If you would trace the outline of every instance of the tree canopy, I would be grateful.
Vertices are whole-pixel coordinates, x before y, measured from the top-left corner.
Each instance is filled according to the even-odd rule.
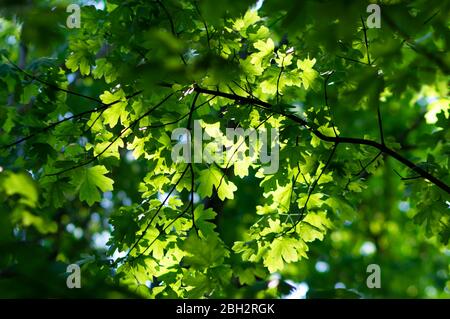
[[[0,18],[0,297],[274,298],[287,297],[327,298],[418,297],[450,297],[449,261],[450,215],[450,148],[448,80],[450,64],[449,1],[377,1],[380,11],[368,9],[370,1],[281,1],[134,0],[86,1],[2,1]],[[82,289],[70,289],[65,285],[69,264],[80,264]],[[367,267],[373,263],[381,267],[381,288],[372,289],[366,285]],[[186,161],[172,156],[177,145],[197,159]],[[227,134],[229,128],[242,132],[255,132],[257,139]]]

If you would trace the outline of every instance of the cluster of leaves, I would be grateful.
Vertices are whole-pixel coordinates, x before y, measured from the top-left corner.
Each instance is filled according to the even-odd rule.
[[[278,297],[290,291],[283,284],[272,285],[274,273],[294,281],[308,281],[317,288],[340,280],[330,276],[325,283],[306,276],[319,258],[348,267],[344,253],[327,253],[327,248],[341,251],[372,238],[384,265],[397,251],[388,249],[389,239],[400,245],[401,229],[413,221],[425,227],[407,228],[413,247],[425,242],[421,253],[436,259],[436,268],[418,269],[417,273],[441,270],[450,233],[449,198],[448,63],[440,53],[448,48],[448,5],[436,2],[436,8],[423,1],[383,5],[383,29],[366,29],[364,19],[367,2],[350,5],[345,0],[320,2],[266,1],[259,10],[250,2],[230,3],[192,0],[174,1],[107,1],[101,10],[89,5],[81,8],[81,29],[68,29],[56,23],[51,51],[28,30],[39,27],[35,13],[48,10],[54,1],[32,7],[8,8],[1,19],[0,42],[9,44],[1,51],[0,82],[2,88],[0,110],[0,246],[4,248],[0,261],[0,284],[6,287],[45,268],[47,283],[35,282],[36,292],[45,284],[48,296],[68,294],[60,277],[64,265],[76,261],[84,265],[83,272],[89,289],[83,293],[152,297]],[[205,151],[224,144],[231,155],[223,161],[192,163],[174,162],[171,156],[175,142],[171,134],[177,127],[191,129],[195,119],[213,141],[202,141]],[[249,141],[229,139],[226,127],[279,131],[279,170],[270,175],[250,151]],[[436,284],[424,281],[410,291],[414,297],[431,284],[443,291],[449,273],[446,268]],[[32,259],[32,249],[42,250],[43,260],[32,267],[23,260]],[[63,25],[66,16],[59,3],[53,15]],[[364,272],[367,259],[356,259],[353,271]],[[393,284],[383,295],[406,295]],[[408,206],[409,219],[399,213],[398,202]],[[17,296],[26,295],[24,286],[16,286]],[[357,276],[358,289],[363,290],[365,280]],[[24,25],[16,23],[12,16],[26,20]],[[98,245],[100,233],[107,238]]]

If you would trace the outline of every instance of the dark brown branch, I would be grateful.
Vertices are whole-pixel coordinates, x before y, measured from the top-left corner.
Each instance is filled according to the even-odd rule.
[[[301,173],[300,167],[299,166],[299,162],[297,162],[298,167],[298,171],[296,175],[295,174],[295,178],[293,175],[291,190],[290,197],[290,204],[292,201],[294,191],[295,185],[299,176]]]
[[[102,107],[96,108],[92,110],[85,111],[69,117],[67,117],[59,121],[52,123],[49,125],[43,128],[37,130],[29,135],[26,136],[16,141],[1,147],[2,149],[6,149],[21,143],[39,134],[47,131],[53,128],[62,123],[70,120],[79,118],[85,115],[99,111],[105,109],[106,107],[104,104]]]
[[[399,176],[402,181],[410,180],[414,180],[420,178],[422,178],[422,176],[418,176],[404,177],[399,174],[394,168],[393,170],[396,174],[397,175]]]
[[[156,0],[156,3],[162,8],[168,19],[170,24],[171,32],[174,36],[178,38],[178,34],[175,29],[175,25],[172,17],[170,13],[162,1],[158,0]],[[188,64],[187,63],[185,59],[181,53],[180,55],[179,55],[184,65]]]
[[[160,0],[156,0],[156,2],[163,10],[167,17],[169,21],[172,34],[176,37],[178,37],[178,35],[175,30],[175,27],[174,22],[169,12],[165,6]]]
[[[279,95],[280,97],[279,88],[279,84],[282,74],[284,70],[284,57],[283,57],[279,74],[278,73],[276,88],[276,97],[277,105],[279,102]]]
[[[87,132],[89,132],[95,124],[100,118],[104,113],[106,110],[106,108],[105,108],[101,110],[97,116],[92,122],[82,133],[82,135],[87,134]]]
[[[134,259],[136,259],[142,256],[160,237],[163,233],[164,234],[167,229],[171,226],[180,218],[185,215],[187,211],[191,208],[193,209],[193,204],[191,201],[186,208],[176,217],[168,224],[163,228],[161,232],[159,232],[159,233],[140,254],[133,258]]]
[[[255,99],[258,99],[253,95],[253,91],[252,93],[251,88],[249,84],[247,79],[246,78],[247,84],[247,89],[243,88],[239,83],[233,80],[233,83],[239,88],[243,91],[245,92],[251,97]]]
[[[376,104],[377,116],[378,125],[381,143],[382,144],[384,145],[385,143],[383,129],[381,112],[380,107],[380,96],[383,90],[384,82],[383,78],[382,77],[378,79],[377,79],[375,96],[372,98],[376,101],[373,102]]]
[[[365,65],[369,65],[367,63],[354,59],[346,57],[344,57],[339,55],[335,55],[339,58],[353,62]]]
[[[187,123],[187,128],[190,132],[191,128],[191,122],[194,110],[196,109],[196,103],[198,98],[200,94],[199,92],[196,92],[193,100],[191,106]]]
[[[334,136],[327,136],[320,132],[314,124],[310,123],[303,119],[292,114],[281,111],[274,110],[271,103],[257,100],[252,98],[235,95],[215,90],[211,90],[199,87],[196,87],[195,90],[201,93],[215,96],[219,96],[242,103],[250,104],[276,114],[281,115],[306,128],[320,139],[324,141],[337,144],[341,143],[359,145],[364,145],[376,148],[383,153],[392,157],[406,166],[413,170],[424,178],[427,179],[441,189],[450,194],[450,187],[443,182],[443,181],[429,173],[395,151],[384,145],[374,141],[361,138]]]
[[[190,110],[189,112],[185,114],[179,118],[173,121],[160,124],[152,125],[141,127],[138,129],[142,130],[154,128],[158,128],[170,125],[175,124],[179,122],[185,118],[188,117],[191,112]],[[216,96],[214,96],[212,97],[206,101],[198,105],[194,108],[194,112],[196,110],[202,106],[208,103],[212,100],[216,98]]]
[[[180,214],[165,227],[163,229],[157,237],[148,245],[144,251],[134,258],[138,258],[144,254],[167,228],[170,226],[187,212],[190,207],[191,209],[192,219],[194,228],[198,235],[198,229],[195,223],[194,208],[193,198],[194,192],[194,186],[195,180],[193,168],[192,163],[189,163],[182,173],[180,177],[175,184],[171,189],[163,201],[159,206],[157,210],[148,223],[143,232],[134,244],[132,245],[125,258],[126,259],[138,244],[145,235],[153,222],[168,199],[182,179],[186,173],[188,169],[190,169],[191,175],[191,191],[190,196],[191,196],[189,205],[185,208],[181,214]],[[197,106],[195,105],[200,93],[196,91],[189,113],[182,117],[183,118],[189,116],[187,127],[190,130],[190,124],[192,117],[193,112],[200,107],[205,104],[212,100],[216,96]],[[176,122],[180,122],[179,118]]]
[[[191,178],[191,186],[190,199],[190,203],[193,227],[195,229],[197,236],[199,232],[197,226],[195,222],[194,207],[193,196],[194,198],[194,192],[195,178],[193,166],[192,162],[191,161],[188,165],[188,166],[190,170]],[[187,131],[188,129],[192,140],[191,123],[193,114],[196,108],[196,103],[200,94],[199,92],[196,92],[193,100],[191,106],[187,123]]]
[[[41,79],[27,72],[23,69],[10,60],[8,57],[5,57],[12,66],[20,72],[24,74],[26,76],[38,82],[54,89],[58,91],[60,91],[76,96],[89,100],[96,102],[100,104],[104,105],[101,100],[90,96],[84,95],[80,93],[62,88],[56,85]]]
[[[226,166],[223,171],[224,171],[219,182],[219,184],[216,188],[217,193],[218,192],[222,184],[223,180],[225,176],[228,172],[232,159],[237,152],[240,147],[244,144],[245,140],[245,138],[237,147],[234,151],[230,157],[228,162]],[[258,124],[255,128],[255,130],[259,129],[262,125],[268,121],[273,115],[274,114],[271,114]]]
[[[440,12],[440,10],[437,10],[436,12],[423,22],[424,25],[428,23],[437,16]]]

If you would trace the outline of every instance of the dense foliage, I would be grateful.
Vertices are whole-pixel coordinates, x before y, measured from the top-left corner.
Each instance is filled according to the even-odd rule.
[[[66,27],[68,1],[2,1],[0,25],[0,297],[57,297],[66,296],[171,298],[230,297],[273,298],[287,295],[313,297],[449,297],[450,227],[448,97],[449,54],[449,1],[380,1],[381,27],[368,28],[367,1],[274,1],[120,0],[81,4],[80,28]],[[212,138],[203,142],[203,149],[215,149],[220,142],[233,154],[224,161],[179,162],[172,159],[174,129],[184,128],[193,133],[196,124]],[[267,173],[267,164],[255,160],[249,149],[253,147],[260,153],[264,145],[227,137],[226,128],[278,130],[280,136],[269,138],[269,146],[279,145],[279,170]],[[75,263],[81,265],[82,289],[66,288],[66,266]],[[381,265],[381,289],[369,289],[366,285],[368,264]]]

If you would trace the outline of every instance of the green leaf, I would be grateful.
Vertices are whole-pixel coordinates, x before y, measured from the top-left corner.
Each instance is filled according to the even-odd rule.
[[[195,221],[195,223],[199,230],[201,236],[205,238],[210,236],[214,234],[214,230],[216,226],[213,222],[217,214],[210,208],[205,210],[203,205],[198,205],[194,211]]]
[[[71,175],[71,182],[76,188],[79,192],[79,196],[80,200],[85,201],[91,206],[96,202],[99,202],[101,199],[101,195],[99,191],[100,190],[104,192],[113,190],[113,180],[104,175],[109,172],[107,170],[103,165],[98,165],[93,167],[87,168],[82,168],[80,173],[78,170]]]
[[[79,69],[81,74],[84,75],[89,75],[90,71],[90,65],[89,61],[84,55],[84,53],[80,52],[74,52],[67,58],[66,62],[66,66],[73,72],[75,72]]]
[[[265,256],[263,257],[264,261],[264,266],[266,266],[271,273],[278,271],[283,269],[285,263],[295,262],[301,259],[302,257],[307,258],[306,252],[308,248],[304,242],[300,239],[288,238],[276,238],[270,245],[269,249]]]
[[[31,98],[36,96],[39,92],[39,87],[35,85],[26,85],[24,89],[20,101],[22,104],[26,104],[30,102]]]
[[[182,259],[189,265],[195,269],[201,270],[219,265],[223,263],[225,257],[229,254],[217,236],[210,236],[204,239],[202,239],[195,235],[190,235],[184,244],[184,249],[188,255]]]
[[[96,60],[96,67],[93,69],[92,74],[95,79],[100,79],[98,78],[104,77],[106,83],[110,83],[114,81],[116,78],[116,73],[114,68],[112,64],[108,62],[105,58],[101,58]]]
[[[2,186],[6,194],[10,196],[17,194],[21,196],[19,202],[27,205],[31,207],[36,207],[38,199],[38,193],[35,185],[33,181],[28,174],[22,173],[8,173],[4,179],[3,178]]]
[[[297,60],[297,67],[301,70],[303,71],[301,75],[303,86],[304,86],[306,90],[313,85],[318,76],[319,75],[317,71],[313,69],[313,67],[316,63],[316,59],[315,58],[311,59],[307,58],[303,60]]]
[[[56,222],[47,219],[40,216],[38,216],[34,215],[27,211],[23,211],[21,215],[22,215],[22,222],[24,226],[34,226],[40,233],[45,234],[52,233],[56,233],[58,227],[56,223]]]

